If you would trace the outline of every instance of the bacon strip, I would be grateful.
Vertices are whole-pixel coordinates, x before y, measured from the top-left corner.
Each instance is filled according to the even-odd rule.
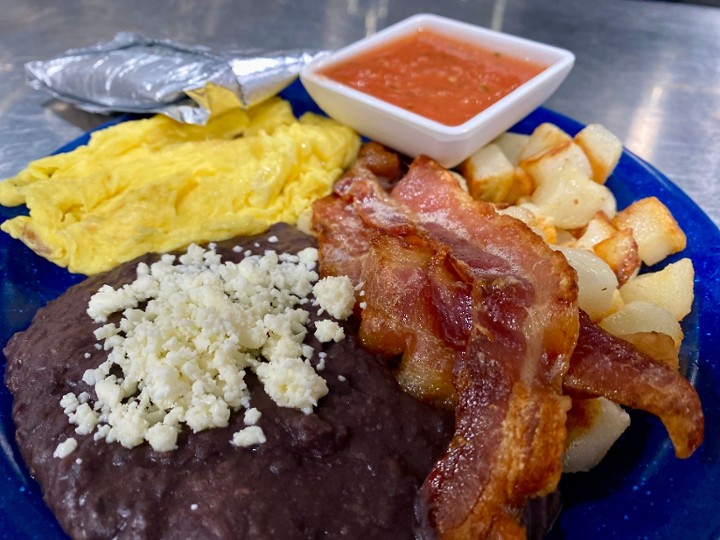
[[[420,228],[411,220],[417,216],[395,200],[390,200],[377,183],[358,175],[346,177],[336,188],[336,193],[347,201],[352,213],[372,230],[363,236],[370,247],[361,272],[368,306],[363,314],[360,332],[364,345],[377,350],[405,353],[397,377],[412,389],[425,387],[433,398],[448,388],[436,383],[448,379],[455,365],[457,434],[447,456],[441,460],[425,486],[431,524],[446,538],[513,530],[522,536],[521,512],[528,498],[554,490],[559,479],[565,434],[565,415],[570,402],[550,386],[553,376],[543,370],[569,355],[575,339],[567,339],[567,350],[561,351],[549,363],[547,351],[556,350],[535,342],[543,337],[529,334],[540,326],[528,316],[536,296],[532,286],[523,276],[512,274],[506,260],[478,248],[453,234],[437,239],[437,232]],[[573,279],[566,279],[570,326],[576,292]],[[555,256],[544,244],[540,244],[545,252],[542,262]],[[487,385],[487,380],[505,380],[505,385]],[[563,257],[556,260],[574,277]],[[411,177],[411,173],[398,184],[396,191]],[[526,231],[525,236],[535,243],[535,238]],[[530,256],[529,265],[538,262]],[[459,298],[462,309],[455,309]],[[450,176],[453,188],[460,191]]]
[[[547,494],[556,488],[561,472],[561,457],[564,450],[566,414],[570,400],[560,395],[561,385],[578,332],[575,274],[564,259],[518,221],[497,214],[490,205],[476,201],[463,192],[450,174],[428,158],[418,158],[392,193],[392,197],[408,206],[422,229],[448,247],[454,258],[466,265],[473,279],[473,325],[465,351],[456,362],[454,384],[457,394],[456,433],[447,454],[440,460],[423,486],[431,521],[443,538],[508,537],[525,536],[520,521],[520,512],[530,497]]]
[[[360,334],[364,344],[375,351],[404,355],[396,374],[404,388],[423,400],[456,407],[456,433],[449,449],[423,485],[426,520],[444,538],[523,536],[520,513],[528,498],[554,490],[560,474],[568,399],[559,394],[602,396],[658,414],[667,427],[679,457],[689,455],[702,440],[702,412],[694,389],[676,371],[660,366],[630,346],[596,328],[583,313],[578,317],[575,279],[565,260],[516,220],[496,214],[490,206],[473,200],[458,189],[453,176],[430,160],[419,158],[389,196],[361,163],[335,186],[335,194],[314,204],[314,225],[319,234],[321,273],[350,275],[356,284],[363,283],[366,294]]]
[[[622,405],[649,412],[659,417],[665,426],[679,458],[687,458],[700,446],[704,435],[704,419],[700,400],[695,390],[686,379],[675,370],[646,356],[629,343],[609,334],[591,322],[587,314],[581,311],[580,318],[581,324],[579,338],[563,386],[567,394],[577,397],[591,397],[602,396]]]
[[[423,401],[450,408],[454,405],[453,372],[457,351],[449,346],[445,331],[448,326],[441,323],[445,313],[457,314],[451,307],[437,302],[437,290],[452,290],[463,286],[444,264],[444,254],[435,252],[419,239],[376,233],[371,240],[370,252],[373,263],[371,270],[364,274],[363,285],[367,305],[362,314],[359,336],[364,346],[376,352],[402,355],[402,360],[396,371],[396,376],[403,389]],[[466,300],[466,308],[470,300],[469,296],[457,295]]]
[[[472,268],[476,276],[486,279],[493,276],[504,277],[519,282],[527,280],[532,299],[524,301],[516,296],[503,303],[501,312],[491,314],[505,326],[512,327],[518,315],[510,304],[521,301],[528,312],[523,330],[531,351],[529,355],[542,355],[544,364],[541,369],[545,371],[555,389],[559,391],[578,332],[577,307],[577,288],[574,272],[561,254],[550,249],[542,240],[519,221],[496,213],[492,205],[474,199],[460,189],[451,174],[429,158],[420,156],[412,165],[408,173],[392,192],[393,199],[400,201],[412,211],[420,226],[441,242],[453,246],[453,254]]]
[[[457,279],[443,274],[443,255],[437,255],[426,240],[412,234],[415,229],[402,209],[395,204],[383,190],[360,169],[354,171],[336,184],[336,195],[315,202],[313,212],[315,229],[318,233],[321,274],[348,275],[355,285],[363,285],[367,306],[363,312],[359,336],[365,346],[374,352],[404,356],[396,375],[404,389],[419,399],[449,408],[453,407],[455,398],[452,375],[456,351],[447,346],[451,325],[438,323],[442,315],[457,318],[459,314],[456,303],[458,296],[444,293],[457,285]],[[468,320],[455,331],[463,349],[467,339],[465,335],[472,322]],[[466,316],[471,317],[471,297],[465,294]]]

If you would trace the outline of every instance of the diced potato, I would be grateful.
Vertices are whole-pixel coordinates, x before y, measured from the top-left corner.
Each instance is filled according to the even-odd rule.
[[[517,166],[520,159],[520,156],[527,144],[529,137],[528,135],[520,134],[509,132],[505,132],[498,137],[493,141],[502,151],[508,160],[513,166]]]
[[[655,272],[642,274],[631,280],[621,287],[620,292],[625,302],[629,303],[638,300],[642,300],[655,303],[672,313],[676,320],[680,321],[691,311],[694,298],[694,269],[692,261],[688,258],[684,258],[674,263],[669,264],[661,270]]]
[[[638,252],[642,261],[651,266],[669,255],[683,250],[686,246],[686,237],[667,207],[655,197],[648,197],[635,202],[620,212],[613,218],[612,223],[617,229],[631,229],[638,246]]]
[[[600,211],[588,222],[581,236],[576,241],[574,247],[587,249],[591,249],[598,243],[610,237],[617,232],[611,224],[609,219],[604,212]]]
[[[530,136],[525,146],[519,156],[519,160],[523,160],[544,152],[553,147],[573,140],[568,134],[554,124],[548,123],[543,123],[536,128]]]
[[[497,210],[499,214],[508,215],[519,220],[526,224],[526,225],[531,226],[535,219],[535,216],[532,211],[527,208],[520,205],[511,205],[504,208],[501,208]]]
[[[612,300],[608,309],[602,316],[603,319],[613,314],[622,309],[625,304],[622,298],[618,289],[613,290]]]
[[[546,242],[552,244],[557,242],[557,230],[550,219],[542,215],[539,208],[534,204],[528,201],[524,201],[517,205],[517,207],[526,209],[530,211],[534,218],[532,225],[534,229],[538,230],[540,235],[544,238]]]
[[[615,231],[611,236],[597,243],[593,248],[594,253],[603,259],[612,269],[618,279],[619,284],[623,285],[638,274],[641,264],[637,246],[631,231],[627,229],[624,229],[619,231]]]
[[[514,173],[513,181],[506,196],[505,203],[514,204],[523,198],[531,195],[535,189],[535,184],[532,178],[524,170],[519,167],[516,167]]]
[[[559,247],[557,249],[562,252],[572,267],[576,270],[578,279],[578,306],[586,312],[592,320],[597,321],[608,311],[613,301],[613,293],[617,288],[618,284],[616,276],[610,267],[598,256],[588,250]]]
[[[599,124],[590,124],[583,129],[575,136],[574,140],[584,151],[589,161],[592,168],[592,179],[599,183],[604,183],[610,175],[616,166],[622,154],[622,143],[617,137],[603,126]]]
[[[548,178],[556,174],[557,170],[566,166],[576,169],[589,178],[592,173],[590,163],[582,150],[578,145],[571,141],[566,142],[556,145],[540,153],[537,153],[528,158],[521,159],[518,165],[533,178],[536,184],[540,185]]]
[[[542,214],[550,218],[555,226],[565,229],[577,229],[585,226],[596,213],[607,204],[609,198],[614,199],[611,192],[604,186],[594,182],[585,175],[570,167],[562,167],[551,176],[545,179],[532,194],[531,201],[539,207]]]
[[[567,434],[566,447],[563,459],[563,472],[570,473],[588,471],[597,465],[616,441],[630,424],[630,417],[620,406],[604,397],[589,399],[573,399],[572,406],[567,419]]]
[[[658,332],[635,332],[637,333],[625,334],[619,337],[632,344],[639,350],[657,361],[677,370],[679,366],[679,348],[674,341],[672,337],[666,334]]]
[[[499,213],[511,216],[522,221],[532,229],[537,234],[543,238],[548,243],[555,243],[557,240],[557,234],[556,229],[548,219],[539,214],[537,207],[530,203],[521,203],[523,204],[509,206],[503,209],[498,210]]]
[[[569,247],[575,247],[575,243],[576,239],[570,232],[563,229],[556,228],[556,235],[557,235],[555,243],[560,246]]]
[[[617,204],[616,199],[613,193],[607,188],[607,196],[600,210],[607,216],[611,219],[615,217],[617,213]]]
[[[653,303],[645,301],[636,300],[628,303],[615,313],[603,319],[598,325],[610,333],[618,337],[641,332],[658,332],[671,336],[677,347],[682,343],[683,333],[679,323],[672,314],[664,308]]]
[[[454,171],[448,171],[451,173],[458,183],[458,184],[463,191],[468,192],[469,190],[468,183],[465,177],[459,173]]]
[[[467,182],[468,190],[473,198],[495,203],[505,202],[511,185],[514,179],[514,166],[507,158],[498,145],[494,144],[489,144],[476,152],[461,164],[461,172]]]

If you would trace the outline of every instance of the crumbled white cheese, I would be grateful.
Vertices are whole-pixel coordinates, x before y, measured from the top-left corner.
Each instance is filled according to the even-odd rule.
[[[194,503],[190,505],[190,509],[193,511],[197,510],[199,507],[200,506],[196,503]]]
[[[65,414],[68,415],[75,412],[80,403],[78,396],[72,393],[67,393],[62,397],[60,401],[60,405],[63,409]]]
[[[70,422],[77,425],[76,433],[83,435],[91,434],[98,422],[98,417],[96,412],[92,409],[88,403],[82,403],[77,408],[75,412],[68,415]]]
[[[338,375],[337,377],[338,381],[343,382],[347,381],[346,380],[346,377],[342,375]]]
[[[315,324],[316,330],[314,334],[317,339],[322,343],[333,341],[338,342],[345,338],[344,329],[336,322],[331,320],[318,320]]]
[[[177,438],[180,430],[175,426],[158,423],[149,428],[146,435],[146,440],[149,442],[153,449],[159,452],[163,452],[173,450],[177,447]]]
[[[244,376],[247,368],[255,372],[271,398],[281,406],[296,408],[308,414],[329,388],[310,364],[314,348],[304,343],[310,315],[303,307],[312,291],[320,307],[336,318],[345,318],[351,314],[355,294],[349,279],[329,279],[318,287],[317,248],[305,248],[297,254],[279,254],[269,250],[258,256],[247,251],[239,263],[223,262],[212,246],[208,250],[192,244],[182,256],[164,255],[155,264],[138,264],[136,280],[118,289],[103,285],[88,303],[88,313],[99,326],[94,334],[108,353],[106,361],[83,374],[83,381],[94,387],[97,400],[92,404],[68,393],[60,404],[79,435],[95,432],[93,438],[132,447],[147,441],[156,452],[173,450],[184,424],[194,431],[227,426],[232,413],[246,407],[244,419],[247,427],[233,436],[233,444],[243,446],[263,443],[266,437],[256,424],[261,413],[250,406],[250,399]],[[317,322],[316,332],[325,341],[343,339],[344,333],[335,320]],[[118,323],[108,323],[109,316],[120,312]]]
[[[326,311],[328,314],[337,319],[343,320],[350,316],[354,307],[355,299],[353,284],[347,276],[328,276],[318,281],[313,287],[313,294],[322,311]]]
[[[71,454],[77,448],[78,444],[75,438],[71,437],[66,439],[62,442],[58,444],[53,454],[53,457],[58,458],[63,458]]]
[[[236,446],[245,447],[262,444],[266,442],[266,438],[261,428],[257,426],[249,426],[233,434],[233,437],[231,443]]]
[[[307,414],[312,413],[312,408],[316,405],[319,398],[327,394],[328,388],[324,379],[318,375],[309,363],[297,358],[280,358],[273,362],[262,363],[256,368],[255,372],[262,383],[267,394],[280,406],[297,408]]]
[[[318,354],[319,360],[316,367],[316,370],[321,371],[325,369],[326,365],[327,356],[328,356],[326,352],[322,351],[321,350]]]
[[[246,410],[244,416],[244,422],[246,426],[254,425],[258,422],[261,417],[261,412],[257,409],[253,407]]]

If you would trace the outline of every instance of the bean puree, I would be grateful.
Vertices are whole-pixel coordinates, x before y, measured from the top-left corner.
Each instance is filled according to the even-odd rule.
[[[190,538],[277,539],[367,538],[371,539],[434,538],[434,531],[418,529],[415,513],[419,487],[449,443],[453,430],[453,413],[425,405],[401,391],[385,361],[365,351],[356,339],[358,321],[352,318],[343,324],[347,338],[338,343],[320,344],[310,333],[306,343],[327,354],[323,375],[330,390],[311,414],[276,406],[252,374],[246,375],[253,405],[263,413],[258,423],[268,440],[260,446],[241,448],[229,444],[233,433],[244,427],[243,410],[232,415],[229,427],[181,434],[176,451],[154,452],[147,443],[132,449],[76,434],[59,404],[62,395],[87,391],[95,398],[93,389],[81,381],[85,370],[100,365],[106,353],[95,348],[94,324],[86,313],[89,298],[103,283],[118,287],[133,280],[138,261],[152,262],[158,256],[148,255],[106,273],[88,278],[39,311],[29,329],[13,336],[4,351],[7,358],[6,383],[14,395],[13,417],[17,427],[16,437],[21,453],[63,529],[75,539],[110,538],[186,539]],[[238,260],[242,255],[231,250],[236,244],[259,254],[266,249],[294,253],[316,242],[288,225],[276,225],[263,235],[218,243],[217,250],[225,260]],[[526,513],[529,538],[541,538],[557,513],[557,497],[535,500]],[[79,447],[65,458],[52,457],[57,444],[69,437],[75,437]],[[268,242],[269,236],[278,236],[278,242]]]
[[[130,449],[76,434],[58,403],[64,394],[93,390],[81,381],[84,371],[101,363],[106,354],[93,348],[95,325],[85,313],[89,297],[105,282],[117,287],[134,279],[137,261],[88,279],[39,311],[30,328],[14,336],[7,346],[7,383],[14,395],[13,417],[16,423],[18,444],[31,472],[41,485],[46,501],[68,534],[76,538],[269,538],[278,539],[323,538],[409,538],[413,537],[414,506],[419,486],[449,443],[453,425],[452,414],[420,403],[400,390],[390,370],[377,358],[363,350],[355,339],[356,321],[344,322],[347,338],[339,343],[319,344],[309,332],[308,344],[327,353],[326,368],[320,372],[331,389],[311,415],[276,406],[252,375],[246,375],[252,394],[252,405],[263,413],[258,423],[268,438],[265,444],[245,449],[230,445],[231,434],[244,427],[242,410],[232,416],[229,427],[182,434],[175,451],[157,453],[146,444]],[[266,249],[292,253],[315,243],[313,239],[281,224],[253,240],[237,239],[217,245],[225,261],[242,257],[230,248],[238,244],[259,254]],[[64,459],[52,457],[58,443],[74,435],[79,447]],[[277,243],[267,243],[270,234],[280,237]]]

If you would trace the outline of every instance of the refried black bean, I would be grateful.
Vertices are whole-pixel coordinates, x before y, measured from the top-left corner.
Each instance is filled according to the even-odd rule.
[[[449,444],[453,429],[453,413],[428,406],[402,392],[384,361],[364,350],[355,338],[358,321],[352,319],[344,323],[346,338],[338,343],[320,344],[309,331],[307,343],[328,355],[321,373],[330,389],[311,415],[278,406],[269,398],[253,375],[247,375],[252,405],[263,413],[258,423],[268,439],[265,444],[243,449],[229,444],[233,433],[244,427],[242,409],[231,416],[230,426],[193,433],[186,429],[179,438],[177,450],[159,453],[146,444],[131,449],[75,433],[58,402],[66,393],[93,392],[81,379],[85,370],[100,365],[107,353],[94,349],[96,325],[86,313],[89,297],[104,283],[117,287],[134,279],[137,262],[157,259],[149,255],[77,285],[39,311],[28,330],[15,334],[5,349],[7,362],[6,381],[14,396],[13,414],[18,445],[30,471],[41,486],[46,501],[67,533],[74,538],[228,538],[317,539],[326,538],[397,539],[414,537],[414,505],[420,485]],[[259,254],[266,249],[290,253],[315,244],[313,239],[286,225],[276,225],[263,235],[217,243],[224,260],[238,260],[243,256],[231,249],[238,244]],[[52,457],[57,444],[75,436],[79,448],[63,459]],[[279,237],[277,242],[267,242],[272,235]]]

